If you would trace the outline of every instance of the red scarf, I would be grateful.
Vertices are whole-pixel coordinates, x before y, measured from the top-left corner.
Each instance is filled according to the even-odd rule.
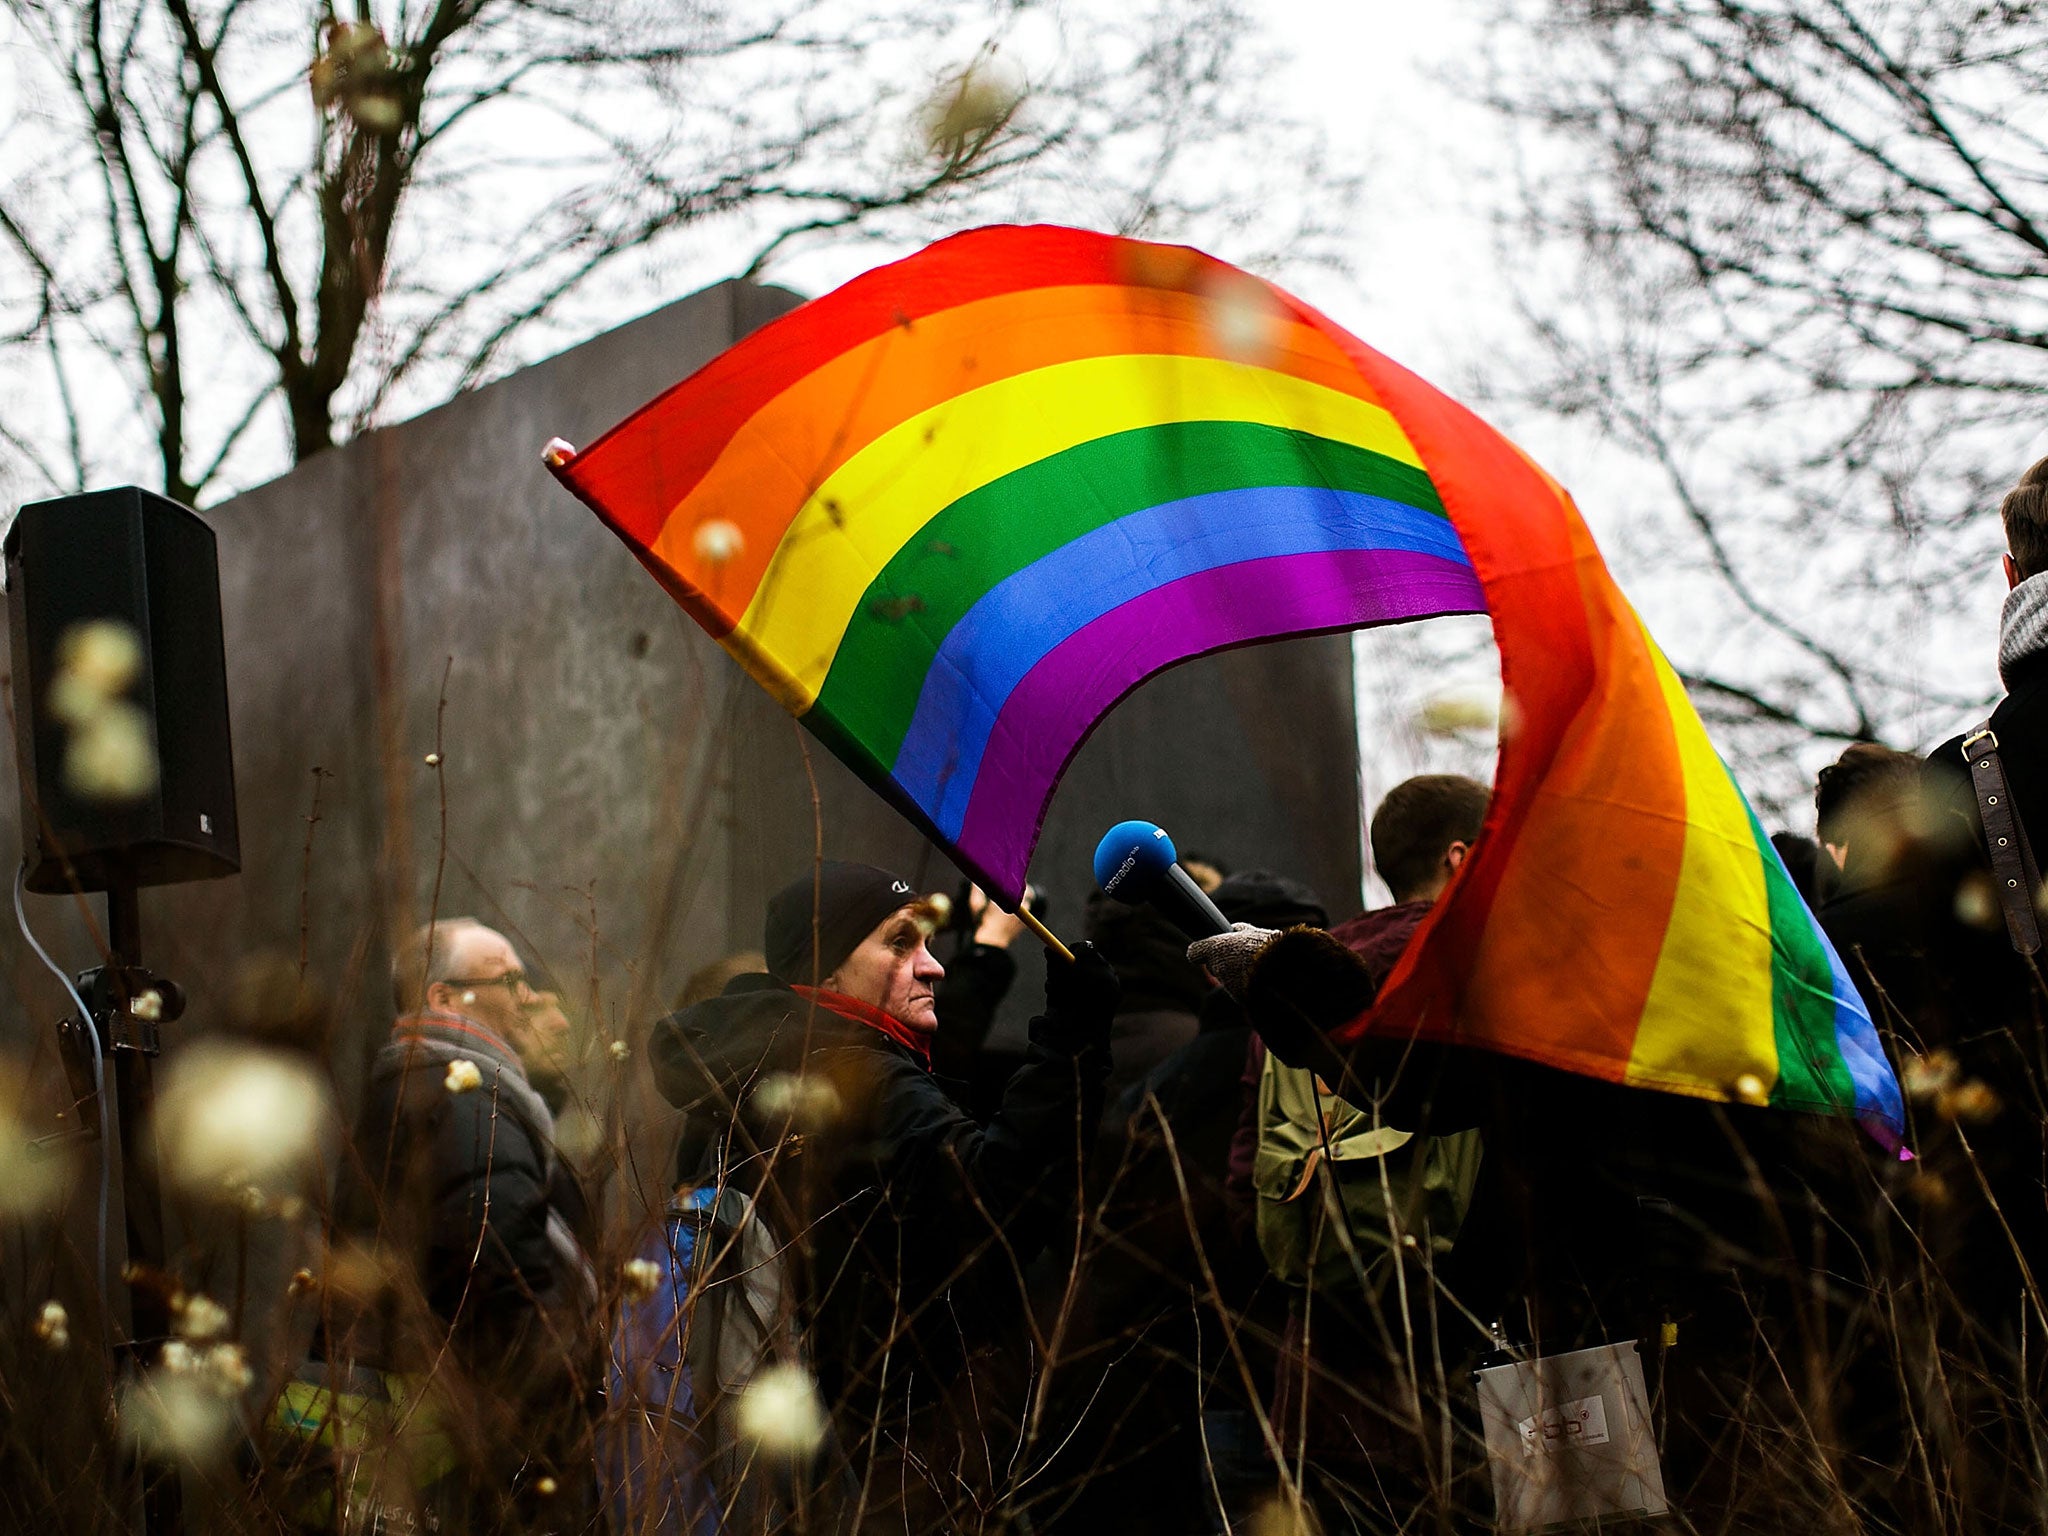
[[[791,988],[796,994],[845,1019],[868,1026],[909,1050],[929,1069],[931,1053],[930,1037],[866,1002],[832,990],[798,985]]]

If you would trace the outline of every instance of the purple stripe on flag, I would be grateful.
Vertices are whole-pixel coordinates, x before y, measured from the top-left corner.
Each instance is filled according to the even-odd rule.
[[[1013,895],[1023,888],[1028,861],[1050,793],[1090,727],[1139,682],[1179,661],[1244,643],[1309,632],[1356,628],[1446,614],[1485,612],[1484,594],[1470,565],[1412,550],[1337,550],[1245,561],[1199,572],[1150,590],[1081,628],[1045,656],[1011,692],[994,724],[957,841],[962,851]]]

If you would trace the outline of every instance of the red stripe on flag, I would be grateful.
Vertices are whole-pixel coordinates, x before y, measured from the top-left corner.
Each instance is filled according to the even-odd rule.
[[[774,320],[630,416],[555,471],[559,478],[624,537],[643,548],[652,544],[670,513],[701,480],[731,437],[769,401],[832,358],[889,330],[944,310],[1009,292],[1074,284],[1122,284],[1185,289],[1211,274],[1235,270],[1191,248],[1136,246],[1097,233],[1050,226],[996,226],[952,236],[903,261],[876,269]]]

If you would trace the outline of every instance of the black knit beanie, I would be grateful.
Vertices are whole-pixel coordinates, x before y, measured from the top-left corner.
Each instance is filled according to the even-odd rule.
[[[1235,873],[1221,882],[1211,894],[1211,899],[1228,920],[1281,930],[1296,926],[1328,928],[1328,913],[1309,887],[1299,881],[1264,869]]]
[[[827,861],[781,890],[768,902],[764,934],[764,951],[771,974],[790,985],[812,985],[834,971],[887,916],[919,898],[907,882],[888,872],[867,865],[838,861]]]

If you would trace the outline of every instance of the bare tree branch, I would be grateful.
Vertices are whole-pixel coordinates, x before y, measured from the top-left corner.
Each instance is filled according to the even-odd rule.
[[[528,347],[586,335],[612,317],[672,295],[676,273],[757,275],[823,236],[906,244],[988,217],[1051,217],[1101,227],[1261,233],[1242,259],[1335,260],[1349,180],[1332,169],[1310,130],[1272,113],[1240,0],[1156,0],[1056,17],[1059,52],[1019,62],[1008,51],[1021,14],[1009,0],[874,0],[868,9],[786,0],[727,10],[654,0],[368,0],[322,11],[319,37],[292,0],[10,0],[28,76],[76,104],[68,123],[0,105],[0,367],[42,371],[54,357],[147,386],[134,407],[75,420],[86,476],[141,476],[141,440],[151,437],[156,481],[184,500],[219,492],[523,361]],[[1307,224],[1283,228],[1270,215],[1275,175],[1319,186]],[[34,463],[57,464],[68,425],[55,407],[13,430],[46,441]],[[1220,174],[1212,151],[1234,141],[1260,176]],[[184,342],[195,333],[209,339],[203,375]]]
[[[1657,489],[1631,516],[1616,558],[1634,583],[1711,576],[1659,621],[1682,675],[1739,745],[1803,774],[1782,750],[1789,739],[1927,741],[1947,733],[1989,690],[1997,491],[2046,448],[2031,405],[2048,391],[2048,141],[2024,106],[2048,87],[2048,18],[2035,8],[1870,0],[1498,0],[1483,96],[1542,137],[1525,146],[1521,206],[1503,236],[1570,254],[1570,278],[1517,279],[1539,352],[1512,394],[1535,409],[1587,417],[1639,459]]]

